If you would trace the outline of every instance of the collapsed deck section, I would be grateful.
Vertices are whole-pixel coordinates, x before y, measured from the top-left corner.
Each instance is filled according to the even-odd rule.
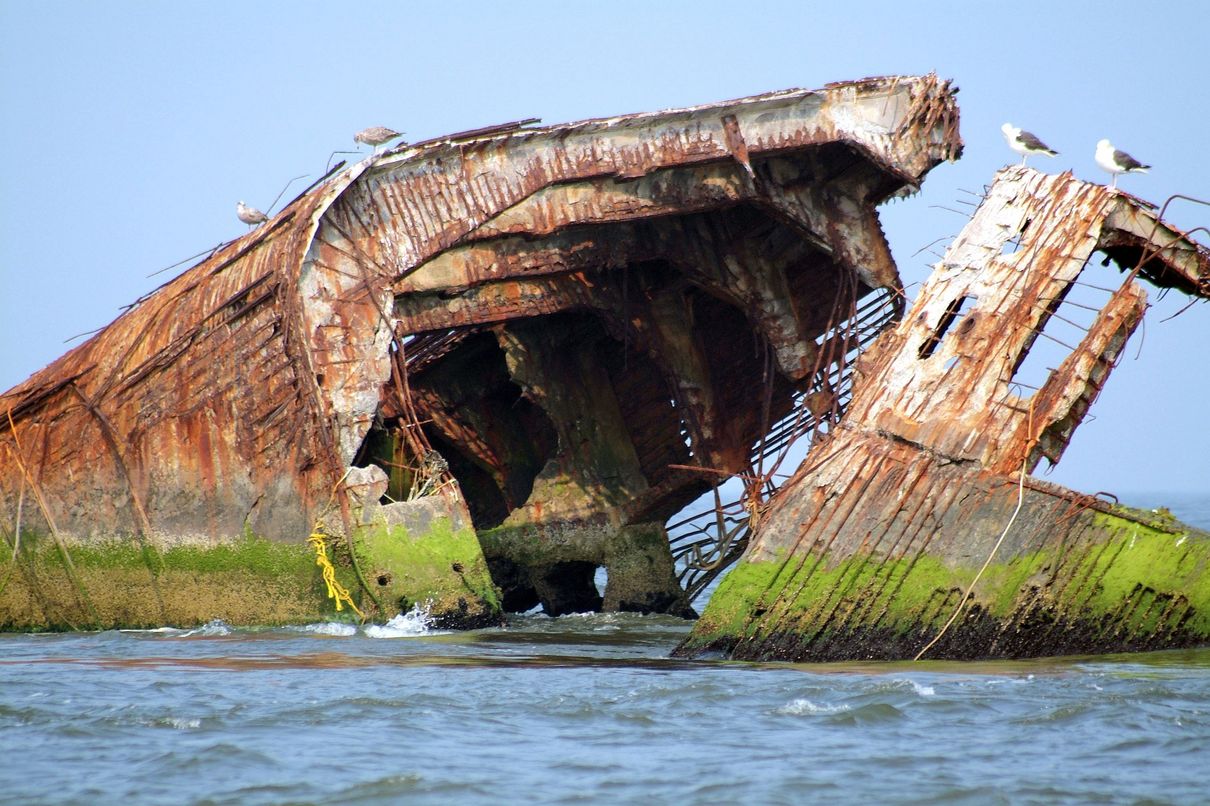
[[[753,474],[752,452],[771,426],[791,412],[796,395],[827,390],[850,346],[824,340],[869,294],[897,292],[899,280],[874,209],[891,194],[915,186],[930,167],[957,154],[956,109],[944,83],[925,79],[871,81],[671,112],[512,132],[417,159],[408,150],[383,159],[325,215],[308,265],[317,281],[355,299],[359,282],[384,292],[362,318],[393,322],[394,375],[383,375],[386,391],[349,404],[341,438],[349,462],[378,465],[395,479],[389,495],[405,496],[425,453],[438,453],[465,496],[508,609],[540,605],[549,613],[601,608],[690,614],[675,571],[663,525],[672,515],[729,474]],[[364,346],[330,358],[324,387],[345,390],[368,377],[350,357],[375,353],[362,327]],[[603,598],[592,584],[595,569],[609,572]],[[896,312],[888,305],[881,326]]]
[[[1015,167],[1001,172],[975,215],[949,249],[905,319],[862,356],[852,404],[832,438],[812,451],[763,516],[747,557],[720,588],[681,652],[718,648],[742,658],[808,659],[946,657],[1004,657],[1186,646],[1210,641],[1210,536],[1161,516],[1129,511],[1028,477],[1040,461],[1057,462],[1147,308],[1141,280],[1196,296],[1210,296],[1210,253],[1158,219],[1152,208],[1104,187]],[[1036,380],[1026,380],[1030,356],[1061,321],[1076,325],[1080,333]],[[1091,284],[1105,293],[1097,305],[1074,301],[1080,284]]]

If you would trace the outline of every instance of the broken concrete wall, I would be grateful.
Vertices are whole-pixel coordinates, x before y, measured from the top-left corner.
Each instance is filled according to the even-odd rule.
[[[868,472],[826,504],[812,498],[765,525],[766,530],[781,527],[790,519],[810,526],[811,549],[785,550],[764,559],[744,560],[724,579],[679,655],[714,649],[740,659],[823,661],[858,659],[910,659],[924,651],[927,658],[974,659],[1151,650],[1200,645],[1210,640],[1210,535],[1160,514],[1129,510],[1033,480],[1022,490],[1002,477],[965,470],[939,458],[884,444]],[[1011,519],[1012,527],[994,554],[990,551]]]
[[[1166,519],[1135,513],[1028,477],[1042,458],[1055,463],[1103,385],[1147,306],[1139,278],[1201,296],[1210,296],[1210,253],[1158,220],[1150,207],[1102,186],[1016,167],[1001,172],[971,221],[951,246],[901,325],[883,335],[860,360],[853,400],[833,438],[815,447],[763,514],[745,559],[720,588],[681,652],[720,647],[741,658],[809,659],[935,657],[1002,657],[1184,646],[1210,641],[1210,535]],[[1074,316],[1066,298],[1076,283],[1112,284],[1115,275],[1092,259],[1102,252],[1125,272],[1067,356],[1033,389],[1015,376],[1051,320]]]
[[[289,268],[308,236],[295,219],[307,219],[320,199],[307,197],[288,208],[271,226],[224,246],[203,263],[139,301],[107,328],[0,398],[0,434],[6,459],[0,478],[1,506],[11,527],[22,489],[35,481],[52,507],[59,532],[77,540],[144,532],[147,539],[165,543],[202,541],[215,534],[239,535],[246,525],[258,533],[280,535],[309,529],[306,504],[331,489],[318,447],[323,444],[308,400],[304,334],[300,331]],[[26,508],[27,525],[48,528],[37,506]]]
[[[395,597],[366,581],[361,569],[390,565],[350,508],[353,494],[320,390],[323,378],[312,371],[308,299],[299,296],[301,262],[323,208],[361,173],[356,166],[304,193],[262,228],[228,244],[136,304],[96,336],[0,397],[0,527],[8,544],[0,589],[0,626],[10,629],[188,624],[214,617],[251,624],[313,619],[332,611],[308,537],[326,528],[338,572],[371,617],[388,619],[403,601],[435,587],[429,584]],[[499,615],[498,604],[478,546],[447,527],[427,537],[460,560],[464,573],[443,569],[446,580],[467,602],[449,598],[453,610],[433,615],[464,627]],[[451,520],[465,519],[465,506],[454,490],[441,498]]]
[[[0,561],[0,631],[136,628],[200,624],[218,619],[234,624],[257,625],[302,624],[338,620],[385,619],[420,605],[435,626],[464,628],[497,624],[500,617],[500,602],[464,508],[453,507],[440,495],[376,508],[343,536],[312,532],[308,541],[274,541],[248,532],[234,539],[204,543],[183,541],[167,546],[118,536],[84,542],[58,543],[52,535],[24,529]],[[318,558],[316,539],[343,595],[333,598]]]

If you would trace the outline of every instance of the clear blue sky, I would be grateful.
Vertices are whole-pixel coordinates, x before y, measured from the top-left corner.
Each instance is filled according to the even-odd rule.
[[[1006,119],[1037,133],[1063,154],[1036,167],[1103,181],[1091,158],[1095,141],[1104,135],[1154,168],[1152,174],[1124,177],[1122,187],[1159,203],[1174,192],[1210,198],[1207,8],[1203,2],[1167,3],[1162,14],[1137,3],[1008,3],[462,2],[456,3],[0,2],[0,245],[0,390],[16,384],[68,349],[65,338],[100,327],[171,274],[148,278],[156,270],[244,231],[233,212],[236,199],[266,208],[291,176],[320,174],[331,151],[352,146],[351,134],[368,125],[385,124],[420,138],[531,116],[551,122],[679,106],[873,75],[937,72],[958,82],[966,157],[934,170],[920,196],[886,206],[882,219],[906,283],[923,280],[934,257],[916,250],[961,228],[962,189],[977,191],[1011,158],[998,129]],[[1210,305],[1199,304],[1170,323],[1151,312],[1139,354],[1139,335],[1051,479],[1085,491],[1210,491]],[[1169,216],[1183,227],[1210,224],[1210,209],[1183,205]],[[1169,314],[1185,303],[1172,293],[1156,306]]]

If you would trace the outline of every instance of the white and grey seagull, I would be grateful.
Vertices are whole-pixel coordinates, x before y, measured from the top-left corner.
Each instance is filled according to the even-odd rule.
[[[241,200],[237,202],[237,215],[240,221],[251,227],[264,223],[268,218],[265,213],[253,207],[248,206]]]
[[[372,146],[376,154],[379,147],[403,135],[387,127],[379,126],[374,126],[362,130],[354,136],[354,141]]]
[[[1097,144],[1095,154],[1095,160],[1099,167],[1111,174],[1112,178],[1112,187],[1116,187],[1117,176],[1122,173],[1133,172],[1146,173],[1151,166],[1143,164],[1129,154],[1115,148],[1108,139],[1100,139]]]
[[[1051,157],[1056,156],[1058,152],[1050,148],[1035,135],[1009,123],[1004,123],[1000,128],[1010,149],[1017,153],[1022,155],[1022,165],[1024,165],[1029,155],[1040,154]]]

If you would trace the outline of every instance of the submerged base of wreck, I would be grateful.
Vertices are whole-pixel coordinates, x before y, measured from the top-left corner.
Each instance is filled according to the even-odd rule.
[[[678,581],[666,531],[660,523],[639,524],[618,528],[592,524],[564,525],[549,527],[534,525],[503,527],[481,533],[479,537],[494,580],[503,589],[505,611],[520,612],[539,605],[550,616],[593,611],[656,613],[692,618],[696,615]],[[597,590],[595,577],[598,567],[604,569],[608,578],[603,593]]]
[[[807,661],[928,658],[985,659],[1166,649],[1210,644],[1210,534],[1182,524],[1163,511],[1151,513],[1116,506],[1029,478],[1022,489],[1000,477],[931,467],[932,487],[900,498],[892,492],[909,482],[907,465],[882,475],[865,494],[840,495],[818,508],[809,505],[794,513],[794,520],[834,519],[835,529],[856,528],[868,535],[852,553],[824,539],[807,550],[741,564],[724,580],[689,638],[675,652],[679,657],[719,650],[736,659]],[[880,498],[879,506],[855,505],[862,498]],[[1012,528],[994,551],[1004,526],[1012,519]],[[853,512],[860,512],[861,523],[844,523]]]
[[[0,631],[26,631],[174,627],[193,627],[219,618],[229,624],[266,626],[359,620],[358,610],[369,621],[383,622],[420,605],[434,626],[450,629],[490,626],[501,622],[500,600],[465,512],[438,496],[391,506],[345,536],[323,535],[323,551],[336,585],[349,593],[349,599],[339,604],[332,598],[314,542],[282,542],[247,534],[241,540],[206,544],[188,543],[159,548],[131,539],[61,545],[49,535],[23,534],[17,552],[0,557]]]

